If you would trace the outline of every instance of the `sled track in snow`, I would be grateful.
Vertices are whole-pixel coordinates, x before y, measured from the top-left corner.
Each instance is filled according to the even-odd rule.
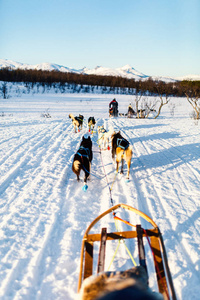
[[[177,211],[181,209],[181,214],[187,216],[189,212],[188,209],[194,206],[194,210],[198,212],[198,207],[193,202],[193,198],[198,196],[192,193],[190,181],[187,186],[188,177],[193,178],[194,181],[199,182],[200,178],[199,173],[193,165],[188,161],[187,156],[184,151],[181,151],[179,145],[171,142],[165,139],[154,139],[152,135],[152,142],[147,143],[143,137],[143,139],[135,132],[134,128],[127,133],[124,129],[124,122],[122,122],[121,126],[118,124],[114,124],[130,142],[133,146],[133,153],[137,155],[135,159],[133,154],[133,159],[137,161],[137,169],[134,171],[134,162],[132,162],[131,175],[135,184],[139,200],[143,202],[143,204],[138,202],[139,209],[152,217],[152,219],[157,220],[161,218],[158,216],[165,216],[165,218],[157,222],[160,228],[165,228],[164,240],[173,239],[173,241],[176,245],[175,248],[179,254],[182,253],[182,262],[185,258],[191,271],[197,279],[198,277],[198,272],[191,256],[192,247],[192,240],[184,239],[178,228],[179,225],[175,227],[174,224],[179,224],[180,220],[177,220]],[[174,184],[170,188],[171,195],[173,192],[173,199],[169,199],[167,196],[167,190],[161,188],[166,182],[166,188],[169,188],[172,176],[174,177]],[[149,147],[153,145],[154,148],[160,148],[159,153],[159,163],[156,159],[156,156]],[[170,259],[176,264],[176,251],[174,255],[170,255]],[[198,225],[193,232],[199,241],[198,234]],[[164,181],[160,184],[158,184],[158,177],[164,177],[159,181]],[[180,166],[184,165],[184,170],[179,171]],[[167,245],[171,254],[170,245]],[[196,160],[200,155],[195,155]],[[187,203],[183,200],[187,198]],[[199,256],[196,252],[194,256]],[[150,161],[152,156],[153,162]],[[188,201],[191,203],[188,205]]]
[[[0,193],[2,197],[0,205],[1,228],[0,232],[1,262],[0,271],[1,287],[0,297],[6,294],[8,300],[29,299],[43,300],[48,290],[50,297],[57,299],[74,299],[77,285],[77,275],[79,271],[79,257],[81,245],[81,238],[87,225],[98,215],[111,207],[110,194],[104,175],[100,154],[98,153],[97,132],[93,136],[93,154],[92,171],[98,178],[92,175],[88,184],[89,188],[85,194],[82,190],[83,181],[77,183],[75,174],[71,170],[74,153],[78,148],[83,134],[88,132],[86,120],[82,132],[74,134],[71,120],[64,121],[46,120],[42,122],[32,122],[28,128],[23,124],[18,123],[11,125],[15,129],[8,131],[11,135],[3,139],[0,162],[2,167],[0,183]],[[198,204],[199,192],[196,188],[200,179],[199,171],[195,164],[199,159],[198,144],[189,147],[185,144],[179,145],[177,135],[152,132],[149,137],[138,123],[135,127],[135,120],[98,118],[96,126],[106,123],[121,131],[123,136],[128,139],[133,146],[133,155],[130,174],[130,183],[125,183],[125,176],[118,174],[112,190],[112,196],[114,204],[122,202],[136,208],[150,216],[158,225],[163,233],[165,244],[167,249],[170,267],[172,266],[175,285],[178,279],[180,291],[182,282],[187,276],[183,273],[188,272],[193,275],[187,281],[198,286],[199,271],[198,252],[193,249],[194,237],[196,243],[200,244],[199,233],[200,225],[198,219],[200,211]],[[110,151],[102,151],[103,161],[110,186],[114,179],[115,165],[113,164]],[[120,248],[119,253],[123,259],[119,259],[119,266],[131,267],[123,261],[127,252]],[[107,224],[109,229],[113,220],[109,219]],[[111,247],[112,254],[116,249]],[[13,294],[8,293],[13,290]]]
[[[62,222],[60,216],[66,217],[62,213],[62,209],[65,202],[66,198],[64,197],[67,183],[67,174],[71,173],[71,169],[72,155],[68,158],[69,162],[66,161],[66,148],[70,149],[74,147],[74,138],[68,139],[69,129],[71,133],[71,125],[63,124],[54,125],[39,131],[23,141],[9,154],[10,156],[4,159],[4,164],[9,160],[10,164],[14,165],[6,175],[1,178],[1,183],[0,190],[4,200],[1,204],[1,228],[7,238],[3,250],[2,262],[5,263],[5,268],[1,268],[0,274],[1,278],[1,289],[5,295],[13,288],[13,283],[17,286],[16,282],[29,281],[32,277],[32,288],[26,289],[21,289],[19,285],[19,292],[15,294],[18,297],[28,293],[30,297],[34,295],[41,284],[41,276],[45,276],[37,273],[42,265],[48,270],[45,266],[45,257],[51,256],[52,244],[57,248],[59,241],[62,237],[56,235],[58,228]],[[8,187],[14,190],[12,198],[7,198],[6,191]],[[17,229],[18,233],[18,241],[14,237]],[[55,179],[58,183],[54,186]],[[10,268],[7,267],[10,261]],[[18,189],[15,189],[17,183]],[[31,254],[34,253],[34,258]]]

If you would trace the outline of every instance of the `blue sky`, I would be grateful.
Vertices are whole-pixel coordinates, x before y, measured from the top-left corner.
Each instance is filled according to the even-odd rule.
[[[36,64],[44,62],[54,63],[78,69],[84,67],[93,68],[97,66],[116,68],[129,64],[135,69],[148,75],[179,76],[194,74],[200,75],[200,0],[80,0],[0,0],[0,58],[31,64]]]

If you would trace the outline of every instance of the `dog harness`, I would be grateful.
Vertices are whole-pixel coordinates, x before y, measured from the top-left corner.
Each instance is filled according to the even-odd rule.
[[[117,138],[117,147],[119,147],[123,149],[124,150],[126,150],[129,146],[129,142],[123,138]]]
[[[75,117],[75,120],[78,121],[80,127],[81,123],[82,125],[83,119],[84,118],[79,117]]]
[[[86,147],[81,146],[78,151],[78,152],[76,153],[80,156],[83,157],[87,157],[89,159],[90,152],[89,148],[84,148]],[[79,152],[80,151],[82,150],[85,151],[86,154],[83,154]]]
[[[81,146],[78,151],[77,154],[80,156],[81,156],[82,162],[82,166],[85,171],[89,174],[91,173],[85,168],[85,166],[83,164],[83,157],[85,157],[89,160],[90,151],[89,148],[84,148],[86,147]],[[81,150],[85,151],[86,154],[81,154],[79,151]]]
[[[108,132],[104,129],[106,128],[100,128],[99,132],[100,131],[101,133],[105,133]]]

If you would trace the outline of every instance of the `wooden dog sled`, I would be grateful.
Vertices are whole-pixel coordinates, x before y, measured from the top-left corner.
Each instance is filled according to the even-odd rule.
[[[138,247],[138,251],[139,265],[143,267],[148,275],[148,267],[145,255],[144,239],[147,239],[151,251],[153,258],[153,263],[155,268],[156,278],[159,293],[162,294],[163,298],[168,300],[169,299],[176,300],[176,296],[168,263],[165,247],[161,233],[157,225],[152,219],[142,212],[126,204],[117,204],[100,215],[90,224],[85,233],[82,242],[80,261],[80,270],[78,286],[78,292],[79,292],[83,282],[83,280],[94,274],[93,273],[94,265],[93,267],[94,259],[94,243],[99,244],[99,251],[97,267],[97,273],[104,272],[104,268],[106,255],[106,244],[113,240],[117,240],[136,239]],[[91,230],[94,231],[94,226],[103,218],[109,214],[113,214],[114,218],[130,226],[127,227],[132,230],[126,231],[107,232],[107,228],[102,228],[101,233],[90,233]],[[144,219],[153,226],[153,229],[144,229],[139,225],[134,225],[116,216],[115,210],[122,209],[129,211],[125,213],[134,213],[143,219]]]

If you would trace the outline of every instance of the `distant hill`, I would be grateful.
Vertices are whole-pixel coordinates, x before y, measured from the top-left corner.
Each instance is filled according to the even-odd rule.
[[[178,80],[182,80],[180,81],[184,80],[199,81],[200,81],[200,75],[188,75],[184,76],[176,78]]]
[[[56,64],[48,63],[43,63],[34,65],[26,64],[5,59],[0,59],[0,69],[5,68],[10,68],[14,70],[18,69],[27,70],[33,69],[47,71],[52,71],[54,70],[62,72],[70,72],[80,74],[96,75],[109,76],[123,77],[125,78],[139,80],[148,80],[146,79],[151,78],[154,80],[161,80],[165,82],[170,82],[177,81],[178,79],[166,77],[158,77],[146,75],[136,70],[132,67],[130,65],[126,65],[120,68],[113,69],[111,68],[107,68],[100,66],[95,67],[97,68],[91,69],[85,67],[81,69],[76,69]]]
[[[120,68],[113,69],[100,66],[95,67],[97,68],[91,69],[85,67],[81,69],[76,69],[56,64],[50,63],[43,63],[34,65],[26,64],[5,59],[0,59],[0,69],[4,68],[19,69],[28,70],[33,69],[47,71],[52,71],[54,70],[62,72],[70,72],[80,74],[84,74],[95,75],[123,77],[125,78],[139,80],[145,80],[149,78],[151,78],[154,80],[161,80],[165,82],[169,82],[187,80],[200,80],[200,75],[187,75],[180,77],[173,78],[169,77],[159,76],[154,76],[146,75],[136,70],[132,67],[130,65],[126,65]]]

